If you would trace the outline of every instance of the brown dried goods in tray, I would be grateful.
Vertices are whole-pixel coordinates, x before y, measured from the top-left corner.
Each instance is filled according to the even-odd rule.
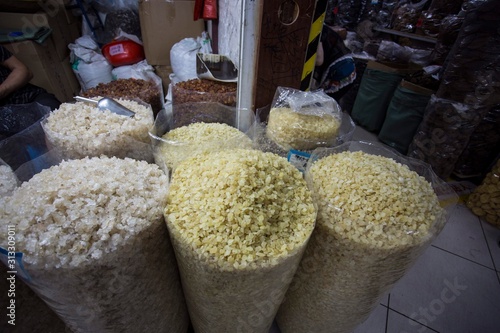
[[[172,86],[172,99],[174,105],[195,102],[216,102],[231,106],[236,106],[236,98],[237,84],[229,82],[220,82],[203,79],[194,79],[186,81],[182,81]]]
[[[95,97],[102,96],[114,98],[133,99],[139,99],[145,103],[150,104],[155,115],[156,115],[158,111],[162,109],[162,97],[160,93],[161,87],[158,87],[154,82],[138,79],[131,78],[129,79],[120,79],[106,83],[99,83],[96,87],[89,89],[82,94],[85,97]]]

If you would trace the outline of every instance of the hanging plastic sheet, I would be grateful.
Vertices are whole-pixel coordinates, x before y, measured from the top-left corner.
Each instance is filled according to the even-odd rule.
[[[471,135],[468,143],[455,165],[454,174],[462,178],[477,177],[481,177],[486,173],[496,157],[500,154],[500,105],[496,105],[489,110]]]

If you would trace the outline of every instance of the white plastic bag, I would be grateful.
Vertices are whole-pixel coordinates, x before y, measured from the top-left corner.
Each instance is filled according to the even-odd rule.
[[[210,44],[210,40],[206,32],[203,32],[201,37],[193,38],[185,38],[173,45],[170,51],[170,59],[173,72],[179,81],[185,81],[197,78],[196,65],[196,55],[198,52],[203,53],[211,53],[212,49]]]
[[[83,91],[96,86],[100,83],[107,83],[112,81],[112,66],[101,53],[98,45],[88,34],[77,39],[74,44],[69,44],[68,46],[71,51],[70,56],[70,61],[72,65],[72,68],[81,86]]]

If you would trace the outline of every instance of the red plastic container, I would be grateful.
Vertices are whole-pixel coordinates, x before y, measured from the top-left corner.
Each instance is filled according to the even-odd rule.
[[[102,53],[112,66],[117,67],[121,66],[134,64],[145,59],[144,49],[143,46],[131,40],[115,40],[103,46]]]

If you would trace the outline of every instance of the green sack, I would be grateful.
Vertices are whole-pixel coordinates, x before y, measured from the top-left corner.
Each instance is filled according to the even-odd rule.
[[[409,146],[413,138],[416,131],[422,120],[425,109],[430,99],[430,94],[423,94],[399,85],[396,89],[389,105],[383,125],[379,133],[378,138],[380,141],[394,148],[401,153],[406,154]]]
[[[363,75],[360,86],[351,114],[352,119],[359,125],[369,131],[378,133],[382,127],[386,114],[387,109],[392,98],[394,92],[404,76],[398,73],[393,73],[367,68]]]

